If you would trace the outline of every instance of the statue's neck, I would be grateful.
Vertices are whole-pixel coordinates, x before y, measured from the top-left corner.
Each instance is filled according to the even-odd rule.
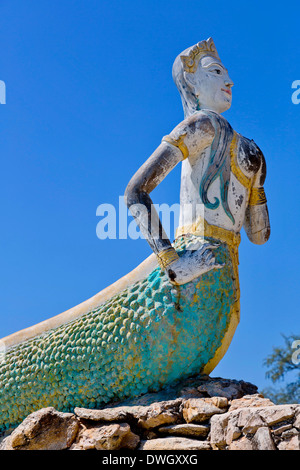
[[[219,114],[218,111],[217,111],[213,109],[201,107],[199,103],[196,100],[192,102],[191,101],[187,101],[183,99],[182,102],[183,106],[184,116],[185,119],[192,115],[196,112],[201,111],[202,109],[207,111],[211,111],[215,113]]]

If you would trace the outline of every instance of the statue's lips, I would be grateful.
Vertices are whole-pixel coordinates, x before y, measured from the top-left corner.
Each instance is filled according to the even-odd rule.
[[[232,94],[231,90],[221,88],[221,90],[225,92],[230,96],[232,96]]]

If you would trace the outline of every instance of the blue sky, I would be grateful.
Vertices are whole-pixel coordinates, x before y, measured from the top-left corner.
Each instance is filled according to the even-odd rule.
[[[178,53],[199,41],[212,36],[222,59],[234,81],[232,109],[224,114],[236,131],[255,140],[265,154],[268,172],[265,188],[268,199],[272,232],[270,240],[265,246],[251,245],[243,231],[240,252],[241,321],[229,350],[212,375],[248,380],[262,387],[268,385],[262,363],[274,345],[284,344],[280,334],[299,334],[299,188],[300,106],[292,103],[292,82],[300,79],[299,1],[276,3],[269,1],[165,1],[39,0],[0,0],[0,38],[1,44],[0,77],[6,84],[6,105],[0,105],[1,133],[1,199],[0,338],[57,314],[85,300],[127,273],[152,252],[144,240],[99,240],[96,235],[96,208],[103,203],[117,204],[132,175],[154,150],[166,134],[183,119],[180,98],[171,76],[172,63]],[[155,203],[179,203],[180,166],[178,166],[152,194]]]

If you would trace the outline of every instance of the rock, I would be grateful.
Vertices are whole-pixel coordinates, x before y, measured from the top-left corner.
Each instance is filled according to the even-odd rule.
[[[254,434],[260,427],[265,426],[265,424],[258,412],[258,408],[244,408],[239,411],[238,421],[237,422],[237,427],[242,428],[242,432],[245,434]]]
[[[32,413],[13,431],[11,435],[10,444],[13,449],[34,450],[61,450],[66,449],[71,445],[75,438],[79,428],[79,424],[77,419],[74,414],[68,413],[63,413],[56,411],[53,407],[48,407]]]
[[[193,387],[186,387],[180,391],[180,397],[187,399],[192,398],[201,398],[205,397],[206,394],[198,391],[197,388]]]
[[[142,440],[141,445],[138,450],[181,450],[185,451],[194,450],[209,450],[212,448],[208,442],[192,439],[181,437],[168,437],[166,438],[160,438],[151,440],[143,441]]]
[[[115,450],[124,449],[135,450],[141,439],[131,431],[130,426],[126,423],[116,424],[89,426],[82,426],[77,438],[76,443],[74,443],[70,450],[88,450],[92,449],[101,450]]]
[[[216,415],[212,416],[210,423],[211,423],[211,431],[210,438],[212,446],[214,449],[220,448],[220,449],[224,448],[226,444],[229,445],[235,440],[239,438],[242,434],[241,430],[238,426],[238,420],[239,416],[238,412],[234,412],[230,413],[228,412],[221,415]]]
[[[205,421],[209,419],[212,415],[217,414],[224,413],[226,410],[220,408],[215,405],[212,398],[196,398],[194,399],[189,399],[184,403],[183,408],[183,416],[184,420],[188,423],[194,422],[195,423],[200,423]]]
[[[213,415],[211,418],[210,422],[211,426],[210,437],[210,441],[213,448],[214,449],[218,449],[223,448],[226,444],[226,438],[227,428],[229,417],[229,413],[224,413],[226,414],[218,415]]]
[[[185,424],[184,424],[178,424],[176,425],[164,426],[158,429],[159,433],[168,434],[176,436],[197,437],[206,437],[208,434],[210,429],[208,425]]]
[[[214,415],[211,419],[211,444],[214,449],[223,449],[227,445],[230,450],[247,449],[249,448],[261,450],[273,450],[276,448],[268,425],[271,425],[284,420],[292,418],[294,413],[293,406],[285,405],[276,405],[270,406],[269,404],[265,407],[244,407],[230,411],[222,415]],[[240,438],[242,432],[247,439]],[[291,429],[290,428],[281,430],[287,432]],[[249,435],[254,435],[251,441]]]
[[[125,423],[120,424],[114,424],[102,427],[99,431],[97,437],[95,441],[95,448],[98,450],[110,450],[127,449],[134,450],[140,442],[140,438],[136,434],[132,433],[129,425]]]
[[[95,449],[95,441],[93,435],[95,428],[90,429],[86,426],[81,423],[79,431],[75,442],[70,446],[69,450],[90,450]]]
[[[239,409],[245,407],[260,407],[271,406],[275,404],[270,400],[266,398],[259,394],[254,394],[252,395],[246,395],[241,398],[232,400],[228,411],[234,411],[235,409]]]
[[[228,404],[228,399],[225,397],[212,397],[212,403],[219,408],[227,408]]]
[[[283,432],[292,428],[292,424],[288,424],[284,425],[279,425],[278,427],[272,428],[273,434],[277,436],[282,434]]]
[[[119,406],[121,407],[115,407],[100,409],[102,410],[81,408],[75,407],[74,412],[79,418],[99,422],[113,422],[115,421],[120,422],[125,421],[133,417],[138,417],[142,415],[147,413],[147,407],[139,406],[125,407]]]
[[[292,428],[287,430],[286,430],[282,432],[282,436],[281,437],[285,440],[290,439],[295,436],[297,435],[297,436],[299,435],[298,431],[294,428]]]
[[[299,435],[295,436],[288,440],[285,440],[279,443],[278,445],[278,449],[281,450],[300,450],[300,440]]]
[[[268,427],[264,426],[265,427],[260,427],[256,432],[253,438],[252,442],[254,450],[276,450],[276,448],[272,438],[271,433]]]
[[[3,438],[2,437],[0,444],[0,450],[14,450],[14,449],[11,445],[11,435],[8,436]]]
[[[237,424],[238,422],[238,416],[232,416],[228,421],[228,423],[226,433],[226,444],[229,445],[235,440],[239,438],[242,434],[241,430],[240,429]]]
[[[179,399],[177,400],[173,400],[154,403],[150,406],[149,406],[144,414],[139,416],[137,425],[147,430],[155,428],[162,425],[169,424],[173,424],[177,422],[180,416],[179,408],[183,400]]]
[[[224,397],[230,400],[236,399],[241,397],[247,394],[252,394],[257,392],[257,387],[254,385],[248,382],[232,380],[229,380],[218,378],[215,379],[206,381],[206,382],[198,387],[198,392],[205,392],[211,397],[217,396],[220,397]]]
[[[176,423],[180,415],[179,408],[183,400],[179,398],[180,399],[166,401],[156,402],[148,406],[139,405],[137,406],[120,406],[99,410],[80,408],[75,408],[74,412],[79,418],[99,422],[122,422],[136,420],[138,426],[147,430],[166,424],[171,424]]]
[[[295,407],[295,416],[294,427],[300,430],[300,405],[299,405]]]
[[[122,449],[135,450],[139,444],[140,442],[140,437],[136,434],[130,431],[124,437],[122,443]]]
[[[253,450],[253,448],[252,441],[248,438],[245,436],[240,439],[235,441],[234,441],[229,445],[228,450]]]
[[[149,431],[144,431],[142,435],[143,439],[155,439],[161,437],[158,432],[153,432],[155,431],[147,430]]]
[[[291,405],[274,405],[274,406],[261,409],[259,412],[260,415],[267,425],[271,426],[282,421],[289,420],[287,419],[292,419],[294,416],[294,407]]]

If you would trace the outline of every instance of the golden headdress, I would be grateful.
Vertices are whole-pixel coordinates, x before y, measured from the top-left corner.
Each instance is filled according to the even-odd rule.
[[[221,60],[217,52],[213,39],[209,38],[208,40],[204,40],[200,42],[195,45],[189,50],[188,55],[181,55],[180,58],[181,58],[184,70],[189,73],[194,73],[197,69],[200,59],[205,56],[210,56],[214,57],[218,60]]]

